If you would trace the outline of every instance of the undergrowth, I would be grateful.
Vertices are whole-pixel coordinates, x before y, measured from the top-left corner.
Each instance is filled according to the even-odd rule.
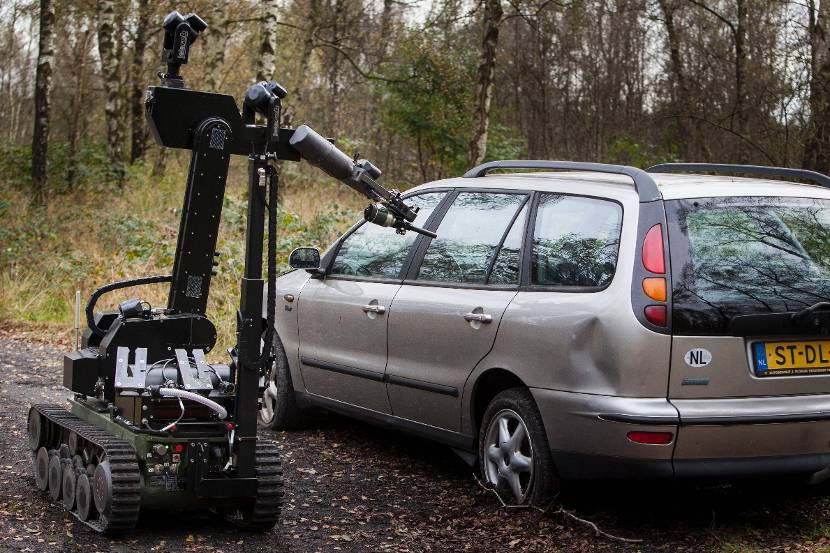
[[[152,179],[150,168],[139,165],[132,168],[123,187],[105,184],[53,196],[47,208],[32,206],[26,190],[0,182],[0,322],[41,326],[48,331],[62,332],[72,328],[75,290],[81,290],[83,306],[90,293],[99,286],[117,280],[171,272],[186,178],[187,159],[173,159],[162,179]],[[281,180],[278,235],[278,272],[287,271],[287,255],[293,248],[302,246],[326,247],[358,218],[363,201],[350,190],[324,177],[310,176],[288,165]],[[207,314],[219,331],[218,353],[224,351],[233,341],[240,280],[243,269],[244,238],[247,198],[245,165],[234,163],[228,181],[217,250],[221,253],[217,276],[213,278]],[[165,306],[169,285],[153,285],[114,292],[103,297],[99,303],[100,308],[111,308],[127,297],[141,297],[155,306]]]

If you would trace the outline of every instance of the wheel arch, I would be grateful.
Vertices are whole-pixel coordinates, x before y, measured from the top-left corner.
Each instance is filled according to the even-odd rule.
[[[497,366],[486,370],[477,376],[472,388],[469,405],[473,436],[477,437],[483,417],[488,405],[496,395],[505,390],[517,387],[528,388],[523,380],[512,371]]]

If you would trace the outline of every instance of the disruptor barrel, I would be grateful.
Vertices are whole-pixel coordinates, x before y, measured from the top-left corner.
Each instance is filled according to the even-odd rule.
[[[406,204],[398,191],[389,190],[375,181],[382,175],[382,171],[366,159],[353,159],[307,125],[301,125],[294,133],[289,142],[292,147],[311,164],[359,192],[373,202],[379,202],[369,206],[364,214],[366,220],[371,223],[396,228],[400,234],[409,230],[435,238],[435,233],[411,225],[417,215],[417,211]]]

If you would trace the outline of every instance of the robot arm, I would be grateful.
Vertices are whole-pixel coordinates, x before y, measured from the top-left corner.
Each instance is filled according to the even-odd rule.
[[[376,181],[382,175],[381,170],[365,159],[354,160],[307,125],[301,125],[294,133],[289,142],[292,147],[307,161],[350,187],[373,202],[364,210],[364,218],[369,222],[382,226],[393,227],[403,235],[408,229],[431,238],[436,238],[436,233],[411,225],[417,215],[417,208],[410,207],[403,200],[399,191],[387,189]]]

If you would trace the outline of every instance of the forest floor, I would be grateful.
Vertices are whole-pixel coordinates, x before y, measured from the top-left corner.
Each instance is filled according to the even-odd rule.
[[[279,442],[285,468],[285,503],[281,524],[268,534],[242,533],[209,513],[150,513],[143,515],[134,534],[118,540],[96,535],[35,489],[26,442],[26,412],[31,402],[62,402],[68,394],[61,388],[61,357],[67,346],[47,342],[29,332],[0,326],[0,508],[0,551],[267,551],[272,552],[355,551],[435,552],[452,551],[573,551],[578,553],[624,551],[830,551],[830,485],[812,487],[773,480],[728,486],[669,486],[663,483],[574,485],[562,498],[562,503],[543,512],[530,509],[507,509],[477,483],[471,470],[447,448],[336,417],[321,420],[313,429],[289,433],[261,433]],[[625,542],[597,534],[586,521],[594,522],[603,532],[640,542]]]

